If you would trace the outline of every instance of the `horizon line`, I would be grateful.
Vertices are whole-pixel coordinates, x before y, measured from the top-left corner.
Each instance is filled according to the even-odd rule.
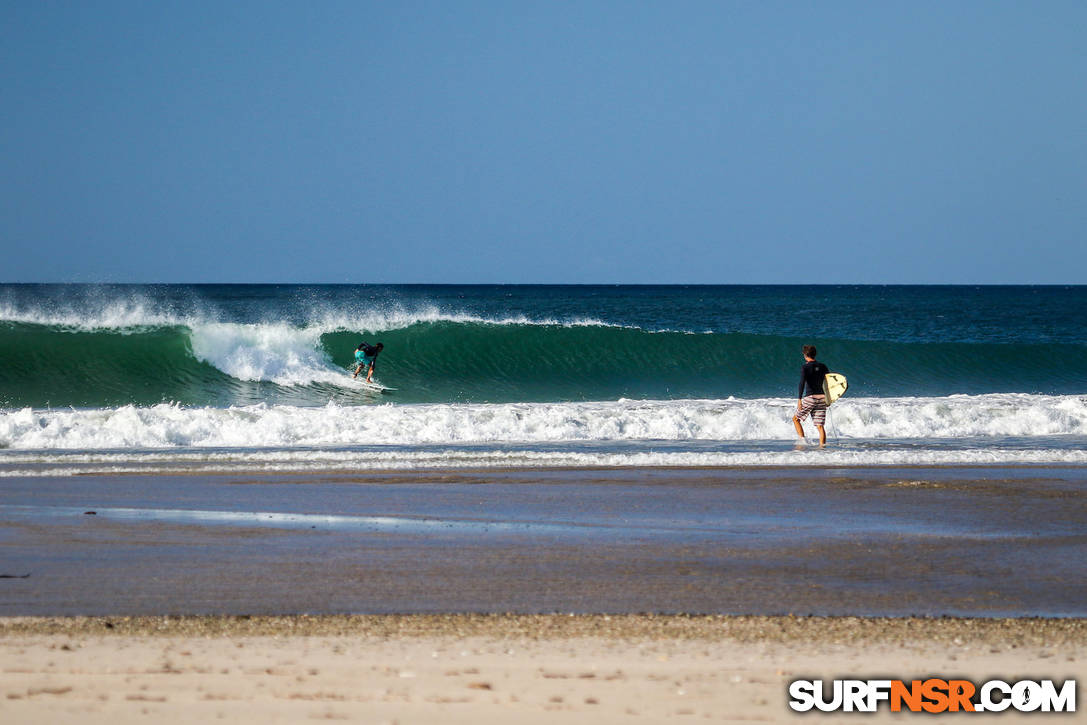
[[[433,286],[509,286],[532,287],[795,287],[799,288],[806,287],[1085,287],[1087,283],[1055,282],[830,282],[810,283],[788,282],[386,282],[272,281],[72,281],[52,281],[0,281],[0,285],[60,285],[165,286],[169,285],[186,286]]]

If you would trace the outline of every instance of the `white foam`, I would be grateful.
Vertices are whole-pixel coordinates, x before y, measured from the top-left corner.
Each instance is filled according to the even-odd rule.
[[[73,450],[234,447],[254,448],[515,443],[594,443],[648,441],[738,441],[789,440],[794,435],[790,419],[796,404],[788,399],[639,401],[457,405],[450,404],[304,407],[259,405],[224,408],[189,408],[173,405],[82,410],[0,411],[0,448],[11,450]],[[912,440],[1087,435],[1087,397],[997,394],[932,398],[865,398],[840,401],[831,408],[828,427],[832,436],[843,439]],[[273,368],[291,356],[271,355],[270,361],[234,353],[228,343],[219,350],[221,364],[236,365],[236,375],[269,375],[289,380],[296,371],[290,364]],[[307,376],[318,361],[302,357],[296,364]],[[266,345],[273,349],[278,343],[273,335]],[[286,346],[296,344],[290,333]]]
[[[606,452],[444,449],[428,450],[312,451],[243,451],[200,454],[104,454],[96,456],[28,456],[23,461],[0,457],[0,477],[55,476],[98,474],[223,473],[241,472],[378,471],[453,469],[627,467],[772,467],[821,466],[828,467],[1037,465],[1087,465],[1087,451],[1080,449],[1015,449],[998,447],[963,450],[905,449],[857,450],[843,448],[822,450],[814,448],[784,451],[678,451]]]
[[[344,386],[351,384],[342,369],[334,366],[320,347],[321,328],[299,328],[284,324],[247,325],[228,323],[208,323],[194,326],[189,336],[194,356],[238,380],[253,381],[268,381],[283,385],[302,385],[323,382]]]

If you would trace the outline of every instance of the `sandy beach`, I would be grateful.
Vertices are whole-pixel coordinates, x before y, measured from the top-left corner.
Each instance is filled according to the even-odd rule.
[[[92,724],[152,719],[157,722],[225,721],[249,723],[332,719],[376,723],[715,722],[776,722],[808,717],[824,722],[898,719],[884,709],[875,714],[800,715],[789,710],[787,688],[792,679],[955,676],[973,681],[1087,677],[1087,620],[923,619],[604,615],[579,616],[435,615],[431,616],[276,617],[10,618],[0,619],[0,716],[5,722],[44,723],[77,719]],[[999,722],[1026,720],[1028,716],[1005,712]]]
[[[21,723],[227,720],[244,723],[334,719],[371,723],[498,723],[716,721],[777,722],[803,717],[829,722],[899,719],[885,708],[875,715],[793,713],[787,689],[792,680],[958,678],[976,682],[1087,678],[1084,469],[1050,467],[924,468],[789,470],[748,469],[485,471],[296,475],[267,474],[8,478],[0,499],[0,672],[0,720]],[[1042,717],[1003,712],[1000,723]]]

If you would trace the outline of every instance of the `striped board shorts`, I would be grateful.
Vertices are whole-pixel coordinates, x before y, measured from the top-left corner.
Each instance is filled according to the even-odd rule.
[[[803,398],[801,402],[801,406],[799,410],[796,414],[796,418],[801,421],[810,413],[813,424],[817,426],[825,426],[827,408],[824,395],[811,395]]]

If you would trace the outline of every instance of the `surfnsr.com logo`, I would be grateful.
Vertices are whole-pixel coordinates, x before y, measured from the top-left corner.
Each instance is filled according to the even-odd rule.
[[[874,712],[885,702],[892,713],[902,711],[932,713],[959,712],[1002,712],[1010,708],[1021,712],[1076,712],[1076,680],[1066,680],[1059,686],[1052,680],[1024,680],[1012,683],[993,679],[978,685],[967,680],[929,678],[924,680],[878,680],[838,679],[824,684],[824,680],[795,680],[789,686],[790,706],[794,711],[805,712],[815,709],[826,712]]]

